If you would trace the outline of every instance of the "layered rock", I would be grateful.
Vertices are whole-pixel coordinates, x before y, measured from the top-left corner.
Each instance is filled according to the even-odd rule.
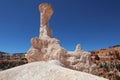
[[[44,3],[39,6],[40,16],[40,24],[41,22],[40,29],[40,34],[39,38],[32,38],[31,41],[32,46],[28,51],[26,55],[26,57],[28,60],[28,62],[43,61],[54,60],[58,60],[63,64],[64,64],[65,67],[70,68],[76,70],[82,71],[90,73],[95,74],[97,73],[96,69],[96,65],[91,62],[90,53],[88,52],[83,51],[82,46],[81,48],[80,44],[77,45],[75,51],[71,52],[67,51],[62,47],[61,48],[60,41],[55,38],[52,37],[52,31],[49,26],[49,21],[53,13],[53,8],[50,4],[46,3]]]
[[[32,46],[29,50],[26,55],[26,57],[28,60],[28,62],[43,61],[51,60],[56,59],[62,60],[67,52],[65,49],[60,46],[60,41],[54,38],[52,38],[52,31],[49,26],[49,21],[53,13],[53,9],[52,5],[51,5],[47,3],[42,3],[44,4],[39,5],[39,9],[41,17],[40,15],[40,24],[41,22],[40,29],[40,37],[38,38],[32,38],[31,41]]]
[[[42,3],[44,4],[39,5],[40,17],[40,37],[38,38],[49,38],[50,37],[51,39],[52,35],[52,31],[49,26],[49,21],[53,13],[53,9],[52,5],[46,3]]]
[[[114,59],[120,60],[120,47],[112,47],[110,48],[102,49],[95,51],[91,51],[92,56],[91,54],[92,58],[92,60],[95,62],[96,59],[97,61],[96,56],[98,56],[100,61],[105,61],[103,62],[111,63],[111,61],[116,60]]]

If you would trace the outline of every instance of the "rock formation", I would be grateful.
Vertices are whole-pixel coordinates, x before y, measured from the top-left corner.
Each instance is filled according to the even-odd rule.
[[[60,41],[54,38],[52,38],[52,31],[49,26],[49,22],[51,15],[52,17],[53,12],[53,8],[50,4],[46,3],[41,4],[39,6],[39,11],[41,12],[40,16],[41,14],[40,18],[41,16],[40,21],[41,25],[40,26],[40,37],[38,38],[32,38],[31,41],[32,46],[29,50],[26,55],[26,57],[28,60],[28,62],[41,61],[45,61],[55,59],[60,59],[60,61],[63,57],[64,59],[64,57],[67,52],[65,49],[60,46]]]
[[[72,69],[85,72],[95,74],[97,75],[97,68],[95,64],[91,61],[91,53],[89,52],[84,51],[80,45],[79,43],[76,47],[75,51],[73,52],[68,52],[67,55],[66,61],[68,63],[64,65],[68,65],[66,66]]]
[[[114,46],[112,47],[107,48],[96,50],[98,51],[91,51],[91,57],[93,62],[97,64],[98,68],[97,67],[98,71],[98,75],[102,77],[106,78],[110,80],[120,80],[119,77],[120,79],[119,71],[120,73],[120,46]]]
[[[46,3],[44,3],[39,6],[40,16],[40,24],[41,22],[40,29],[40,34],[39,38],[32,38],[31,41],[32,46],[28,51],[26,55],[26,57],[28,60],[28,62],[42,61],[55,60],[59,60],[63,65],[64,63],[64,66],[72,69],[86,72],[94,74],[97,74],[96,65],[91,62],[90,53],[88,52],[83,51],[82,47],[79,45],[77,45],[75,51],[71,52],[67,51],[62,47],[61,48],[60,41],[55,38],[52,37],[52,31],[49,26],[49,21],[53,13],[53,8],[50,4]]]
[[[60,62],[55,60],[53,60],[46,62],[44,61],[31,63],[24,65],[20,66],[10,69],[4,71],[0,71],[0,80],[109,80],[107,79],[93,75],[86,73],[82,72],[69,69],[62,67],[61,63]]]
[[[100,59],[100,61],[105,61],[103,62],[111,63],[111,61],[116,60],[114,59],[120,60],[120,47],[112,47],[110,48],[102,49],[95,51],[91,51],[91,54],[93,62],[96,62],[94,61],[98,59],[95,59],[95,56],[98,56]]]
[[[81,51],[81,54],[83,50],[80,44],[79,43],[76,47],[75,52],[79,54]]]
[[[49,21],[53,13],[53,9],[52,5],[46,3],[44,4],[39,5],[40,17],[40,38],[49,38],[50,37],[51,39],[52,35],[52,31],[49,26]]]

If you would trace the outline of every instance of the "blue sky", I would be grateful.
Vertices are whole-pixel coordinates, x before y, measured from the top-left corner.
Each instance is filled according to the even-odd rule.
[[[52,28],[53,32],[53,36],[61,41],[61,44],[65,49],[70,50],[74,50],[75,47],[79,42],[85,50],[96,50],[100,48],[106,48],[113,45],[120,44],[120,0],[0,0],[0,51],[3,51],[12,53],[21,52],[25,52],[31,47],[30,40],[31,38],[40,36],[39,35],[39,24],[40,26],[38,6],[40,3],[47,2],[53,5],[54,7],[54,14],[51,19],[50,22],[50,27]]]

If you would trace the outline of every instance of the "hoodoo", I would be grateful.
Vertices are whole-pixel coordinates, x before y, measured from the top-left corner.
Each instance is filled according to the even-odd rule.
[[[52,5],[45,3],[40,5],[39,4],[40,18],[40,38],[49,38],[50,37],[51,39],[52,35],[52,31],[49,26],[49,21],[54,11],[53,12],[53,8]]]
[[[88,73],[97,74],[97,69],[95,64],[93,62],[92,64],[90,53],[83,50],[81,46],[79,45],[76,46],[76,50],[72,52],[68,51],[62,47],[61,48],[60,41],[57,39],[52,37],[52,31],[49,26],[49,21],[51,17],[53,14],[54,10],[52,5],[47,3],[44,3],[39,5],[40,17],[40,33],[39,38],[32,38],[31,41],[32,46],[28,51],[26,55],[26,57],[28,60],[28,62],[45,61],[53,60],[57,60],[61,62],[65,67],[80,71],[83,71]]]
[[[52,37],[52,31],[49,26],[49,21],[54,11],[53,12],[53,8],[52,5],[51,5],[47,3],[44,3],[39,5],[40,17],[40,34],[39,38],[32,38],[31,41],[32,46],[29,50],[26,55],[26,59],[27,58],[29,62],[42,61],[54,60],[55,59],[60,60],[64,59],[65,54],[66,56],[67,51],[63,48],[60,46],[60,41],[55,38]]]

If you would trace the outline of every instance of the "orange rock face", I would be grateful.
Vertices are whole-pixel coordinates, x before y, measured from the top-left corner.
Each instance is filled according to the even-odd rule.
[[[120,60],[120,47],[116,47],[112,48],[102,49],[96,51],[92,51],[91,53],[93,62],[95,59],[96,61],[95,57],[96,55],[101,59],[99,60],[104,61],[110,63],[113,59],[117,59]]]

